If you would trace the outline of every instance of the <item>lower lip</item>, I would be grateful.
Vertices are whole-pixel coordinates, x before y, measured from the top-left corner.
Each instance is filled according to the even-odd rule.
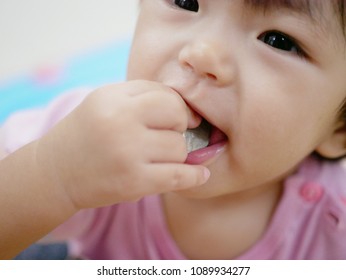
[[[227,141],[221,141],[223,142],[216,143],[210,146],[194,151],[189,153],[185,163],[193,165],[199,165],[204,163],[214,158],[218,155],[223,151]]]

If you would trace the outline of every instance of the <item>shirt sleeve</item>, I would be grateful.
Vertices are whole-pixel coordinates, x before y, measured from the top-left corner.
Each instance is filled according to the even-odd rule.
[[[25,145],[43,136],[50,129],[81,103],[91,90],[85,89],[81,89],[64,93],[54,100],[46,107],[20,111],[10,116],[0,128],[0,160]],[[89,211],[82,211],[74,216],[62,226],[58,227],[56,231],[57,235],[50,235],[55,238],[47,238],[50,239],[66,239],[72,235],[74,236],[80,234],[85,228],[89,227],[93,217],[93,213],[90,209]]]
[[[0,128],[0,159],[29,143],[43,136],[51,128],[62,119],[76,107],[77,107],[91,90],[81,89],[68,92],[63,94],[53,101],[47,107],[25,110],[17,112],[10,116]]]

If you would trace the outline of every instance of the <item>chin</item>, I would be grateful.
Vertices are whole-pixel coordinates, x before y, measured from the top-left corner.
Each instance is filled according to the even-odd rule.
[[[209,199],[216,198],[222,196],[226,194],[225,192],[217,191],[216,188],[211,185],[207,183],[203,185],[195,187],[189,189],[177,191],[175,193],[183,197],[191,199]]]

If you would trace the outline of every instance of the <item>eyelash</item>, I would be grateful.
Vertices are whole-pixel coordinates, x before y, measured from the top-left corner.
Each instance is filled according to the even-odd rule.
[[[259,40],[273,48],[280,50],[280,51],[292,53],[302,58],[308,57],[307,56],[306,54],[295,40],[289,36],[283,33],[278,31],[273,30],[271,31],[267,31],[261,34],[258,38]]]
[[[174,5],[182,9],[187,10],[193,12],[198,12],[199,8],[199,4],[197,0],[174,0]]]
[[[272,31],[267,31],[261,34],[258,38],[259,40],[273,48],[286,52],[292,53],[302,58],[306,58],[307,56],[306,54],[295,40],[289,36],[279,31],[271,30]],[[193,12],[199,12],[199,5],[198,0],[171,0],[176,7],[182,9]]]

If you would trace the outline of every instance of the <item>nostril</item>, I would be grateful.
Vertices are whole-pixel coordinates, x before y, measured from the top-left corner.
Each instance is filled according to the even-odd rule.
[[[217,79],[216,75],[209,73],[206,74],[207,78],[208,78],[212,80],[217,80]]]
[[[193,66],[189,63],[186,61],[185,60],[182,64],[183,67],[190,70],[191,72],[193,70]]]
[[[186,61],[182,63],[183,67],[189,70],[189,71],[193,71],[197,73],[202,77],[206,77],[208,79],[212,80],[216,80],[218,79],[216,75],[209,72],[204,72],[200,70],[202,69],[198,69],[188,62]]]
[[[203,61],[194,57],[186,58],[182,58],[181,56],[180,61],[180,65],[187,70],[193,72],[197,75],[201,77],[206,78],[212,80],[217,80],[218,78],[216,74],[213,74],[213,71],[208,71],[211,69],[207,69],[212,66],[207,61]]]

